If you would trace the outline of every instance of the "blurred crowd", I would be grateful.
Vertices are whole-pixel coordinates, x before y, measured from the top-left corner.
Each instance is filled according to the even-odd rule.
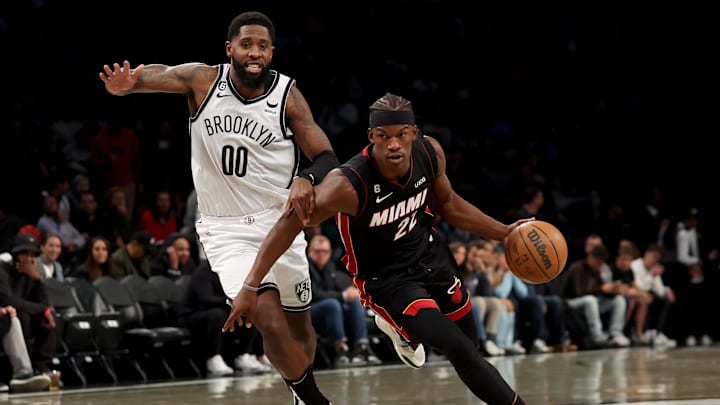
[[[38,242],[38,275],[44,279],[123,277],[133,274],[174,278],[189,276],[205,261],[194,236],[196,202],[190,172],[185,101],[162,95],[119,102],[106,94],[97,75],[104,63],[126,57],[132,64],[194,60],[210,63],[224,63],[224,29],[236,10],[261,9],[274,19],[278,35],[273,66],[296,77],[321,127],[326,131],[342,162],[366,144],[367,106],[387,90],[412,100],[422,132],[438,137],[448,154],[448,174],[456,190],[481,209],[505,221],[532,215],[557,225],[568,241],[570,260],[561,277],[544,287],[519,283],[503,265],[502,247],[441,225],[457,256],[473,294],[482,347],[489,355],[639,344],[691,345],[720,339],[707,310],[717,283],[719,240],[712,188],[696,188],[694,180],[705,176],[693,163],[711,156],[692,133],[680,134],[676,143],[657,141],[658,122],[648,120],[649,98],[646,74],[656,62],[639,51],[651,23],[635,18],[592,19],[564,14],[539,18],[477,13],[473,3],[438,1],[362,2],[349,18],[333,7],[270,1],[246,1],[232,6],[212,1],[184,16],[167,19],[161,3],[156,11],[116,10],[86,20],[83,5],[43,0],[11,2],[0,10],[0,43],[10,63],[3,63],[0,73],[11,78],[4,86],[0,124],[0,252],[8,263],[18,234],[32,236]],[[378,363],[378,357],[368,349],[367,332],[358,327],[347,333],[331,327],[320,337],[328,339],[334,365]],[[245,338],[232,366],[205,352],[207,370],[223,375],[230,367],[269,369],[255,340]],[[343,282],[333,285],[335,303],[324,319],[314,319],[319,328],[336,325],[340,312],[353,317],[353,294]],[[333,264],[342,254],[332,223],[307,233],[325,235],[330,243],[310,244],[315,263],[329,249]],[[579,280],[592,280],[593,289],[578,291]]]

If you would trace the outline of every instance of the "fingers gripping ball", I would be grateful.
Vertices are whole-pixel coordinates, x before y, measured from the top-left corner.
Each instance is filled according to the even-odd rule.
[[[521,279],[532,284],[541,284],[556,278],[562,271],[566,265],[568,254],[567,242],[562,233],[555,226],[548,222],[538,220],[525,223],[513,230],[507,239],[507,245],[505,249],[505,256],[510,270]]]

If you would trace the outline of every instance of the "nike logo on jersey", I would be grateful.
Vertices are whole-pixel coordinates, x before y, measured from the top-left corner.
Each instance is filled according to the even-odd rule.
[[[376,199],[376,203],[380,203],[389,197],[394,193],[392,192],[382,197],[378,196]]]
[[[278,102],[272,103],[268,100],[267,103],[266,103],[268,107],[272,108],[276,108],[279,104]]]
[[[226,94],[218,93],[217,92],[216,97],[220,98],[225,97],[232,96],[232,94]]]

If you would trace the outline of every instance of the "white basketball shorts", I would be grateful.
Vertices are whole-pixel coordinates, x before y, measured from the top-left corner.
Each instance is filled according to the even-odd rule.
[[[197,233],[212,270],[218,274],[225,293],[231,300],[236,297],[253,264],[263,240],[283,212],[274,207],[256,214],[239,217],[214,217],[202,216],[196,224]],[[306,252],[307,243],[301,231],[291,246],[277,261],[262,281],[260,289],[273,288],[278,291],[283,309],[287,311],[303,311],[309,309],[312,296],[312,292],[310,287],[309,268]]]

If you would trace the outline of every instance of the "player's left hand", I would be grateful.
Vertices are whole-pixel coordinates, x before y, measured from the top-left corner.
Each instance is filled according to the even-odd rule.
[[[315,207],[315,197],[313,188],[311,182],[305,178],[300,177],[296,177],[292,184],[286,207],[283,214],[284,217],[288,215],[294,210],[295,213],[301,221],[305,228],[309,225],[311,216]]]
[[[246,328],[251,328],[252,324],[253,314],[257,306],[257,293],[243,288],[241,288],[233,302],[231,311],[222,329],[222,333],[228,331],[234,332],[236,322],[240,327],[244,324]]]
[[[535,217],[530,217],[532,218],[528,218],[520,219],[509,225],[507,234],[503,241],[507,246],[507,236],[509,236],[512,231],[521,225],[525,223],[535,221]]]

